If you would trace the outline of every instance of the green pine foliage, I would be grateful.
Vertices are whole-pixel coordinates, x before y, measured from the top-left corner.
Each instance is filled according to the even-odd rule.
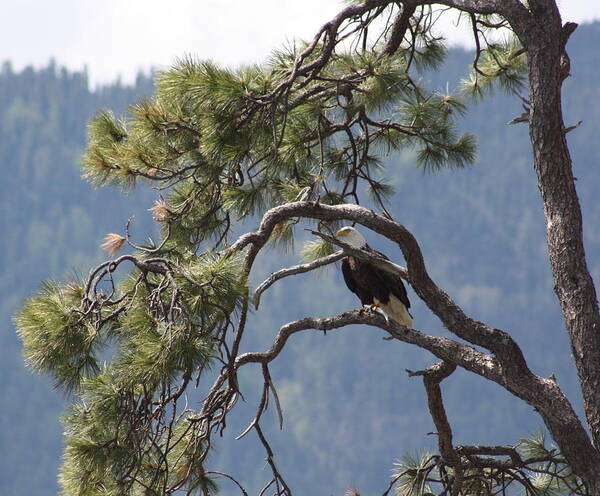
[[[313,261],[331,254],[335,251],[335,247],[327,241],[321,238],[317,238],[317,239],[306,241],[303,246],[301,252],[302,259],[306,262],[311,262]]]
[[[192,411],[178,411],[177,400],[194,374],[201,374],[218,352],[219,336],[235,316],[247,291],[240,257],[207,253],[201,256],[179,256],[169,264],[175,268],[167,274],[134,270],[111,295],[99,289],[103,282],[90,277],[85,287],[45,283],[39,294],[29,299],[16,318],[28,363],[34,370],[51,375],[58,386],[77,393],[77,398],[64,418],[66,446],[60,480],[65,495],[86,495],[165,494],[168,488],[188,488],[191,494],[209,494],[215,486],[204,474],[202,462],[207,453],[207,442],[199,437],[200,427],[190,416]],[[108,342],[112,358],[101,366],[99,353]]]
[[[16,322],[19,335],[25,344],[24,353],[26,362],[35,372],[51,374],[56,386],[71,391],[77,388],[83,376],[97,373],[99,369],[97,355],[103,344],[97,337],[95,330],[83,317],[79,309],[84,290],[74,282],[65,285],[52,281],[46,281],[42,286],[38,294],[28,299],[16,318]]]
[[[288,221],[283,221],[275,225],[270,238],[270,246],[278,248],[286,252],[291,252],[294,248],[294,234],[295,236],[294,228],[298,221],[296,220],[292,220]]]
[[[394,468],[392,472],[392,478],[397,480],[395,487],[396,494],[399,496],[421,496],[427,494],[432,494],[431,486],[428,480],[431,472],[431,462],[435,460],[436,456],[431,453],[426,452],[415,456],[409,453],[405,454],[401,459],[394,463]]]
[[[88,292],[98,292],[98,299],[90,303],[90,295],[80,286],[73,283],[62,285],[52,282],[44,283],[38,295],[29,298],[16,317],[17,328],[24,345],[26,361],[34,371],[52,375],[57,386],[70,390],[78,389],[83,378],[95,377],[99,370],[99,355],[108,341],[118,351],[111,365],[118,369],[120,380],[129,385],[144,384],[151,390],[163,383],[169,383],[180,374],[203,369],[214,349],[214,333],[238,311],[246,288],[240,259],[236,256],[219,257],[209,253],[201,257],[182,257],[172,275],[173,285],[160,289],[165,283],[162,275],[141,273],[137,270],[122,282],[114,298],[94,287]]]
[[[473,68],[468,78],[462,80],[462,91],[466,94],[479,100],[496,87],[508,94],[517,92],[523,88],[526,83],[526,56],[521,46],[516,39],[511,38],[505,41],[489,44],[483,51],[479,61]]]
[[[171,418],[170,428],[166,429],[152,411],[148,409],[146,421],[140,425],[140,416],[131,415],[140,405],[140,392],[133,388],[115,387],[120,378],[106,370],[102,375],[85,381],[81,402],[72,406],[63,419],[66,431],[66,446],[63,466],[59,477],[64,494],[120,496],[131,495],[155,495],[166,494],[167,488],[176,487],[187,490],[189,494],[212,494],[216,489],[216,484],[205,474],[201,461],[207,446],[199,439],[197,422],[187,413]],[[143,463],[139,457],[144,452]]]
[[[131,117],[119,119],[104,111],[90,123],[88,147],[84,157],[84,176],[96,185],[114,184],[128,189],[142,178],[172,191],[166,201],[174,213],[170,227],[177,243],[188,242],[190,248],[207,239],[222,240],[232,215],[237,219],[263,213],[266,209],[291,199],[289,184],[309,185],[314,177],[322,177],[327,187],[326,197],[329,203],[356,201],[357,188],[362,184],[378,191],[376,203],[381,203],[389,188],[371,181],[369,166],[376,158],[373,153],[384,155],[399,149],[417,149],[419,164],[426,168],[463,167],[475,159],[475,144],[472,135],[460,135],[455,128],[455,118],[464,112],[464,106],[455,96],[432,93],[417,84],[414,71],[437,66],[444,60],[446,52],[440,40],[429,37],[416,25],[417,49],[403,48],[394,57],[382,56],[378,49],[337,51],[315,79],[288,84],[289,76],[305,44],[274,52],[266,64],[230,69],[189,57],[178,61],[173,68],[157,74],[155,96],[131,107]],[[304,61],[316,60],[317,50]],[[380,115],[393,117],[381,120]]]

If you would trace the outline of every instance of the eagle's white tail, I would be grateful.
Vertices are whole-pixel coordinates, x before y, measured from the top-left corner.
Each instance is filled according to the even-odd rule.
[[[397,298],[394,295],[390,294],[390,301],[386,304],[382,303],[375,298],[375,301],[387,316],[399,324],[411,328],[413,325],[413,321],[405,305]]]

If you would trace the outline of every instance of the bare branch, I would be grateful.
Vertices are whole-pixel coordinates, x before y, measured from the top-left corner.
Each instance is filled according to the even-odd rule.
[[[440,452],[444,461],[453,468],[455,477],[452,485],[451,496],[458,496],[461,490],[464,476],[464,469],[462,465],[460,457],[454,448],[452,441],[452,430],[447,418],[441,393],[440,382],[453,373],[456,368],[455,364],[442,361],[418,373],[409,373],[409,375],[422,375],[427,395],[429,410],[437,430],[438,442]]]
[[[491,350],[510,359],[513,365],[519,368],[528,370],[520,349],[508,334],[497,329],[493,329],[481,322],[471,319],[432,281],[427,272],[421,251],[416,240],[404,226],[359,205],[347,204],[331,206],[314,204],[309,202],[295,202],[276,207],[266,212],[259,228],[256,232],[243,235],[224,253],[242,249],[252,244],[250,253],[257,252],[267,241],[275,225],[279,222],[288,218],[301,216],[311,218],[333,220],[347,220],[357,222],[397,243],[407,262],[408,274],[406,278],[418,295],[452,332],[463,339]]]
[[[425,5],[440,4],[455,8],[462,11],[477,14],[499,14],[505,17],[510,18],[530,16],[525,6],[517,0],[435,0],[433,1],[419,1],[419,5]]]
[[[439,358],[451,362],[496,382],[501,383],[503,380],[498,362],[492,357],[469,346],[446,338],[429,335],[416,330],[403,327],[391,321],[387,322],[383,316],[360,309],[351,312],[347,312],[336,316],[324,318],[308,317],[291,322],[281,327],[270,349],[262,352],[247,352],[237,357],[235,364],[236,369],[248,363],[270,363],[279,355],[291,335],[304,330],[311,330],[328,331],[355,324],[366,324],[385,330],[394,338],[407,343],[416,345],[429,351]]]
[[[309,263],[297,265],[282,269],[274,273],[257,287],[254,294],[253,301],[255,308],[258,309],[262,293],[278,280],[288,276],[307,272],[315,269],[341,260],[346,255],[341,250],[325,257],[320,258]]]
[[[354,248],[348,244],[336,238],[314,230],[310,230],[311,233],[331,243],[343,248],[343,256],[351,255],[356,258],[369,262],[374,265],[393,274],[401,277],[404,279],[408,279],[408,272],[405,268],[396,264],[377,255],[372,254],[363,250]]]
[[[226,478],[232,481],[240,490],[244,496],[248,496],[247,492],[244,488],[239,481],[237,481],[234,477],[229,474],[223,472],[217,471],[208,471],[207,470],[206,475],[218,475],[218,476]]]
[[[364,14],[373,9],[380,7],[385,7],[393,2],[389,0],[366,0],[364,3],[355,5],[348,6],[340,12],[330,21],[322,26],[317,33],[310,44],[298,57],[288,79],[283,82],[272,92],[261,99],[268,101],[281,94],[299,77],[318,73],[326,64],[329,60],[333,52],[336,45],[339,41],[337,35],[342,24],[347,20]],[[314,60],[302,66],[304,61],[317,51],[318,47],[319,56]],[[322,38],[324,39],[322,46],[318,46]]]
[[[280,401],[279,396],[272,380],[269,373],[268,380],[268,385],[271,392],[275,401],[276,410],[278,418],[279,426],[280,429],[283,429],[283,412]]]

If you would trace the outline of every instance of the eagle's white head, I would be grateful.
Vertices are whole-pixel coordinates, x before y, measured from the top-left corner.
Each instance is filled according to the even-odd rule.
[[[349,245],[353,248],[359,249],[364,247],[367,244],[365,239],[359,231],[352,227],[347,226],[342,228],[336,232],[336,237]]]

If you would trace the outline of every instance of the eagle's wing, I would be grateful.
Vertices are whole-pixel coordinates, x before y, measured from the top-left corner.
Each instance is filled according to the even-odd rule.
[[[342,271],[345,282],[348,288],[360,298],[362,304],[366,305],[373,303],[372,296],[368,295],[364,290],[359,287],[359,285],[355,279],[347,257],[342,260]]]
[[[411,306],[405,286],[401,277],[388,273],[388,276],[393,278],[394,282],[392,286],[392,293],[405,305],[407,309]]]
[[[342,271],[345,282],[347,286],[353,293],[358,294],[358,288],[355,280],[352,273],[349,262],[347,257],[342,260]]]
[[[372,269],[377,278],[382,282],[385,287],[389,288],[390,292],[404,304],[408,310],[410,307],[410,303],[407,292],[401,277],[378,267],[372,266]],[[364,249],[380,256],[386,260],[390,259],[384,254],[374,249],[367,245]]]

